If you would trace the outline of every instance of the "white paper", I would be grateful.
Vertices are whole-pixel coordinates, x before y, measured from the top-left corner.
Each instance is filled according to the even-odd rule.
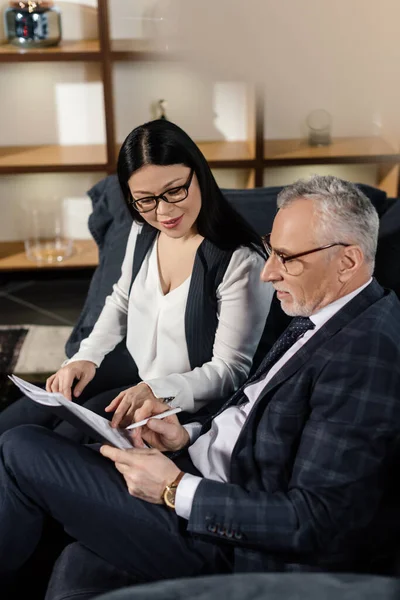
[[[117,429],[112,428],[109,421],[80,405],[66,399],[62,394],[58,393],[48,392],[12,374],[10,378],[13,382],[23,393],[34,401],[47,406],[64,406],[72,413],[76,415],[81,421],[89,425],[98,433],[114,446],[121,449],[128,449],[133,447],[132,443]]]

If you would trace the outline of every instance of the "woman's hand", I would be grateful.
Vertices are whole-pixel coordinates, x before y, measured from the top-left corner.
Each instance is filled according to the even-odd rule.
[[[75,379],[79,380],[74,389],[73,394],[76,398],[80,395],[90,381],[94,378],[96,370],[96,366],[93,362],[83,360],[70,363],[60,369],[46,380],[46,391],[51,392],[60,392],[67,400],[72,400],[71,390]]]
[[[133,443],[136,448],[141,448],[145,447],[143,440],[150,446],[163,452],[168,451],[177,451],[189,445],[190,439],[188,432],[180,423],[175,414],[161,419],[151,419],[143,426],[132,430],[131,437]],[[151,401],[147,401],[134,413],[134,421],[137,422],[156,414],[160,414],[170,409],[165,403]]]
[[[111,420],[112,427],[125,427],[133,423],[136,419],[134,417],[135,411],[141,407],[146,400],[155,401],[165,408],[162,409],[167,410],[165,403],[155,397],[148,385],[143,382],[121,392],[105,409],[106,412],[116,411]]]

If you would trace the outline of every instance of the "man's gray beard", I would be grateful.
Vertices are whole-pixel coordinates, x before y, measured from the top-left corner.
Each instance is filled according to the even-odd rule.
[[[312,310],[309,309],[305,306],[300,306],[296,303],[289,309],[286,310],[284,307],[284,304],[281,300],[281,307],[283,311],[286,314],[291,317],[310,317],[312,314]]]

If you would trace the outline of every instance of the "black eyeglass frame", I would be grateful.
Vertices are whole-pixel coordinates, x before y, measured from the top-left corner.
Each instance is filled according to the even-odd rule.
[[[285,263],[292,261],[307,255],[323,250],[333,247],[338,246],[348,247],[352,245],[347,243],[339,242],[331,243],[311,250],[298,253],[286,256],[281,253],[274,250],[270,244],[270,240],[271,232],[261,237],[263,245],[266,251],[269,259],[273,253],[276,255],[286,270]]]
[[[147,196],[136,200],[131,196],[132,199],[131,202],[135,210],[140,213],[145,213],[150,212],[157,209],[159,203],[161,199],[167,203],[173,204],[178,203],[184,201],[188,197],[190,185],[191,185],[194,173],[194,169],[191,169],[189,176],[185,184],[178,186],[174,187],[164,191],[163,194]],[[182,199],[175,201],[168,200],[164,195],[179,189],[185,189],[185,195]],[[147,201],[150,200],[155,200],[155,206],[147,210],[140,210],[136,204],[140,202]]]

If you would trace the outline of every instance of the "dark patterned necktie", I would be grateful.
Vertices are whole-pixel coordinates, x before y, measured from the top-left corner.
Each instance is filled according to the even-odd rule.
[[[215,415],[206,421],[202,429],[201,433],[205,432],[213,419],[229,407],[249,401],[244,393],[244,389],[258,380],[268,372],[269,370],[300,337],[307,331],[315,328],[315,324],[307,317],[294,317],[283,333],[274,344],[256,371],[248,381],[237,390],[235,394],[228,399]]]
[[[283,333],[274,344],[262,362],[254,375],[248,383],[254,378],[258,378],[262,372],[264,373],[271,368],[300,337],[304,335],[307,331],[315,328],[315,324],[311,321],[309,317],[295,317]]]

